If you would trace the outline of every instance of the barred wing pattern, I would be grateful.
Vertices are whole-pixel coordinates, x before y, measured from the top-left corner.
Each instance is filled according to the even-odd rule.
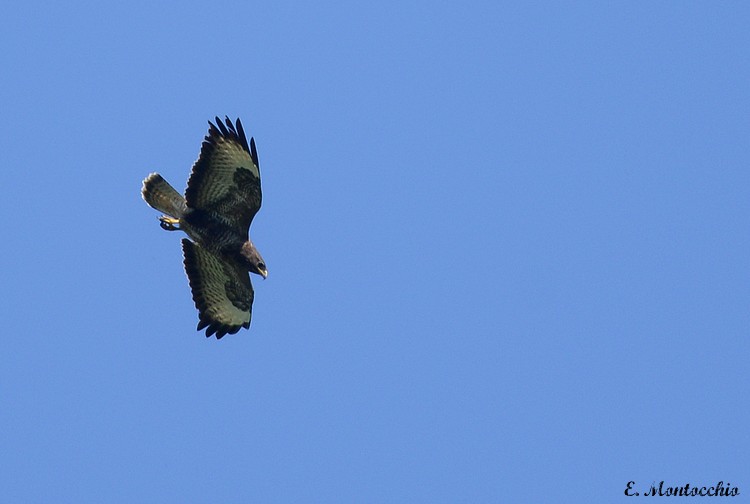
[[[194,302],[199,312],[198,332],[206,327],[206,337],[215,334],[218,340],[226,334],[234,334],[242,327],[249,328],[254,294],[251,282],[247,270],[237,263],[218,256],[188,239],[182,239],[185,270],[187,274]]]
[[[216,116],[216,126],[209,121],[209,132],[203,142],[200,155],[193,167],[185,194],[188,207],[204,211],[220,217],[238,232],[246,234],[254,216],[260,208],[262,199],[258,158],[253,137],[248,142],[240,120],[238,118],[234,126],[227,116],[224,123]]]

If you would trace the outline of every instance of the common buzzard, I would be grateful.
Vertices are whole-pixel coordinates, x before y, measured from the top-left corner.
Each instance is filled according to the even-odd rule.
[[[256,273],[266,279],[268,273],[265,263],[249,237],[249,227],[261,204],[261,188],[258,158],[254,138],[248,142],[240,120],[233,125],[228,116],[223,123],[217,116],[215,125],[209,121],[209,131],[202,144],[200,155],[192,168],[184,198],[157,173],[152,173],[143,181],[142,196],[148,205],[164,214],[159,218],[161,227],[167,231],[183,230],[190,239],[182,239],[184,265],[199,316],[198,331],[205,328],[207,338],[215,334],[217,339],[250,326],[254,292],[248,273]]]

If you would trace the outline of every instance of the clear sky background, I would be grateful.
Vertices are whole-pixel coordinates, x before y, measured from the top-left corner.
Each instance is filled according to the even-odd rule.
[[[744,2],[244,2],[29,2],[8,3],[0,20],[0,172],[2,179],[2,350],[0,354],[0,501],[33,503],[338,502],[346,503],[619,502],[630,479],[644,492],[653,481],[676,485],[737,484],[743,501],[750,493],[748,365],[750,316],[750,7]],[[178,234],[161,231],[155,213],[139,197],[142,178],[156,170],[182,191],[207,129],[207,119],[239,116],[258,145],[265,200],[251,233],[269,266],[269,280],[257,278],[252,328],[219,341],[196,332],[197,316],[183,270]]]

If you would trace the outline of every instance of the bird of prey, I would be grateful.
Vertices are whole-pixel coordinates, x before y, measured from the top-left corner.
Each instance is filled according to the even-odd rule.
[[[182,239],[184,265],[199,316],[198,332],[205,328],[207,338],[215,334],[218,339],[250,326],[254,293],[248,273],[254,273],[266,278],[268,274],[265,262],[249,237],[249,227],[261,204],[261,188],[258,158],[254,138],[248,142],[240,120],[233,124],[227,116],[223,122],[216,116],[215,125],[209,121],[209,131],[202,144],[199,157],[194,165],[183,197],[157,173],[152,173],[143,181],[142,196],[148,205],[164,214],[159,218],[161,227],[168,231],[183,230],[190,239]]]

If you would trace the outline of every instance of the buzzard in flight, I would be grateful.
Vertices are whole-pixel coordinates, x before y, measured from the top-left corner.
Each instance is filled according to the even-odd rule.
[[[261,204],[261,188],[258,158],[253,137],[248,142],[240,120],[233,124],[227,116],[223,122],[216,116],[216,126],[209,121],[209,131],[203,142],[199,158],[194,165],[183,197],[157,173],[152,173],[143,181],[142,196],[148,205],[164,214],[159,218],[161,227],[167,231],[183,230],[190,239],[182,239],[184,265],[192,292],[192,296],[199,313],[198,331],[205,328],[207,338],[215,334],[217,339],[250,326],[254,292],[248,273],[256,273],[266,279],[268,273],[265,263],[249,237],[249,227]]]

